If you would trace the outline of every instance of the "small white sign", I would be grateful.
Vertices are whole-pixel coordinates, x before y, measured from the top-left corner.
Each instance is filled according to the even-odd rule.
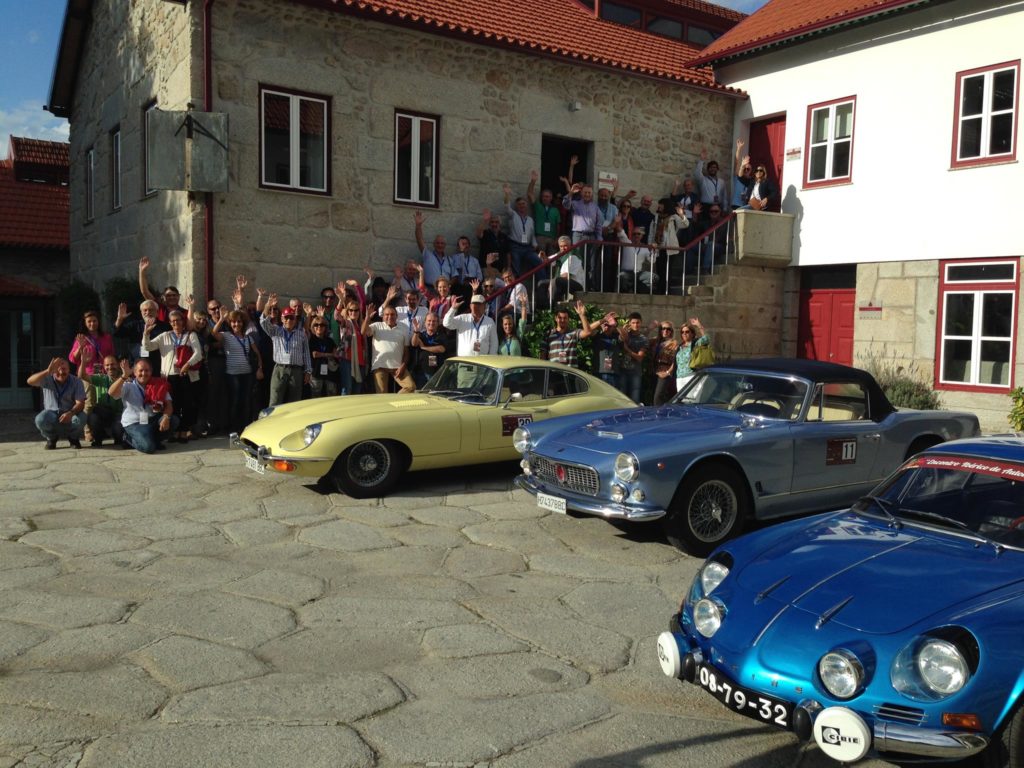
[[[601,171],[598,175],[598,182],[597,189],[599,190],[603,189],[612,190],[619,179],[616,173]]]

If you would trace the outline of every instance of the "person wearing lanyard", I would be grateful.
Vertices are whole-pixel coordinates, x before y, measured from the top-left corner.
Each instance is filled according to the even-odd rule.
[[[505,356],[523,356],[523,348],[520,338],[525,332],[527,318],[528,302],[527,297],[524,295],[519,297],[521,314],[518,324],[513,314],[509,313],[501,315],[501,339],[499,343],[499,354]]]
[[[271,320],[272,309],[278,306],[278,294],[271,293],[260,320],[260,325],[273,342],[273,357],[275,365],[271,380],[269,406],[302,400],[303,384],[311,384],[312,364],[307,337],[304,331],[298,324],[298,315],[292,307],[286,307],[281,312],[282,327],[274,325]]]
[[[103,332],[99,313],[93,310],[89,310],[84,313],[81,326],[70,352],[69,359],[76,366],[81,362],[81,350],[86,344],[92,348],[92,353],[91,363],[87,363],[85,373],[90,374],[103,374],[103,361],[106,356],[115,354],[113,338],[110,334]]]
[[[225,354],[225,362],[228,406],[227,425],[229,432],[240,432],[253,418],[252,398],[253,390],[253,359],[255,359],[255,380],[262,381],[264,376],[262,358],[255,329],[250,326],[247,314],[239,309],[228,313],[223,313],[211,332],[212,336],[220,341]],[[222,333],[225,320],[230,327],[230,332]]]
[[[520,197],[515,200],[515,206],[510,205],[512,190],[508,183],[503,185],[504,202],[509,215],[509,232],[511,260],[511,266],[517,275],[539,264],[536,253],[537,245],[534,220],[529,214],[528,202],[526,198]]]
[[[314,316],[310,325],[313,336],[309,340],[310,355],[313,367],[310,384],[313,398],[319,397],[334,396],[338,395],[337,378],[338,367],[337,362],[337,346],[332,338],[328,334],[328,322],[324,316]]]
[[[123,406],[121,422],[124,431],[124,447],[133,447],[140,452],[149,454],[164,449],[162,438],[177,429],[177,418],[174,414],[173,401],[168,383],[164,378],[152,376],[152,369],[148,360],[139,359],[134,366],[134,380],[132,380],[132,369],[126,360],[121,362],[122,375],[113,381],[108,392],[111,398],[122,400]]]
[[[557,242],[561,221],[561,215],[558,208],[554,203],[552,190],[546,188],[541,191],[539,201],[535,195],[536,185],[539,179],[539,172],[532,169],[527,192],[527,201],[532,206],[536,240],[539,248],[548,256],[557,250]]]
[[[367,339],[372,340],[372,363],[371,368],[378,393],[387,393],[389,389],[389,380],[393,379],[400,387],[400,393],[410,393],[416,391],[416,384],[407,369],[410,339],[404,327],[398,325],[396,309],[386,304],[381,310],[382,321],[370,324],[370,320],[377,308],[371,303],[361,324],[361,332]]]
[[[422,327],[417,319],[413,317],[412,321],[414,333],[412,337],[412,346],[414,350],[414,361],[412,367],[412,374],[418,388],[422,387],[437,370],[449,354],[450,340],[448,333],[440,325],[440,321],[436,313],[427,313]]]
[[[35,426],[46,441],[45,449],[54,449],[58,439],[67,439],[72,448],[80,449],[86,421],[83,415],[86,397],[85,388],[82,380],[71,374],[70,366],[67,360],[62,358],[53,358],[47,368],[28,377],[27,385],[43,389],[43,410],[35,417]]]
[[[168,316],[172,330],[151,338],[153,325],[148,324],[143,333],[142,348],[151,351],[159,350],[161,358],[161,367],[171,388],[171,393],[176,404],[179,416],[178,430],[170,440],[180,442],[187,442],[196,419],[196,412],[192,385],[199,379],[199,367],[204,357],[197,334],[187,330],[184,312],[174,309]]]
[[[457,356],[470,356],[494,354],[499,353],[499,347],[495,322],[485,314],[486,301],[483,295],[475,294],[470,301],[470,312],[456,315],[457,310],[462,306],[462,301],[455,301],[445,314],[443,321],[444,327],[457,332]]]
[[[575,307],[580,323],[580,327],[571,331],[569,327],[569,314],[565,308],[559,308],[556,312],[554,318],[554,327],[541,344],[541,358],[573,367],[577,366],[577,346],[579,341],[590,336],[592,332],[592,327],[586,316],[586,307],[582,301],[577,301]]]
[[[427,284],[434,285],[439,278],[443,276],[450,279],[454,278],[452,260],[446,256],[446,239],[440,234],[435,235],[431,248],[427,248],[423,232],[423,226],[425,219],[421,211],[415,211],[414,215],[415,235],[417,246],[421,253],[423,273]]]

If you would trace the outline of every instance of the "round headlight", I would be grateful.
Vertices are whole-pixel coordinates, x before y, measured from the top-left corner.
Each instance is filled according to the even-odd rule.
[[[528,429],[524,427],[517,427],[513,434],[513,446],[516,451],[520,453],[525,453],[530,447],[531,435]]]
[[[314,424],[306,427],[303,434],[303,443],[308,447],[317,437],[321,433],[322,424]]]
[[[943,696],[948,696],[960,690],[966,683],[970,675],[970,670],[966,661],[955,645],[949,641],[937,639],[928,639],[917,652],[916,665],[922,681],[932,691]]]
[[[257,420],[265,418],[271,415],[274,411],[274,407],[270,406],[261,410],[258,414]]]
[[[819,662],[818,667],[819,675],[825,688],[836,698],[847,699],[853,696],[858,690],[863,679],[863,667],[854,655],[844,651],[834,651],[824,655]]]
[[[698,632],[705,637],[710,638],[717,632],[721,625],[722,619],[722,612],[718,605],[712,600],[705,598],[700,600],[694,605],[693,612],[694,625]]]
[[[617,503],[622,503],[625,499],[627,495],[626,488],[618,484],[612,484],[610,494],[613,501]]]
[[[710,595],[713,591],[729,574],[729,568],[720,562],[710,561],[703,566],[700,575],[701,586],[705,595]]]
[[[633,482],[638,476],[639,472],[638,461],[636,457],[629,453],[621,453],[616,456],[615,462],[614,473],[616,478],[623,482]]]

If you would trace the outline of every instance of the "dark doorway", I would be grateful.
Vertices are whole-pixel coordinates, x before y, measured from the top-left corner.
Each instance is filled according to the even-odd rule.
[[[547,135],[543,135],[542,140],[540,177],[541,189],[551,189],[555,195],[564,194],[565,188],[559,177],[567,176],[570,159],[573,155],[578,156],[579,162],[574,168],[573,182],[593,183],[590,174],[592,163],[592,143],[569,138]]]

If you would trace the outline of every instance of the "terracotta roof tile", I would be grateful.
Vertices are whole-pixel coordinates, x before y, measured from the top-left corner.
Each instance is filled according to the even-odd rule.
[[[55,166],[66,168],[69,166],[69,144],[65,143],[18,137],[11,136],[10,141],[10,157],[16,162],[32,163],[40,165]]]
[[[335,0],[337,8],[386,23],[395,23],[459,37],[484,44],[514,48],[589,64],[736,94],[743,92],[716,84],[710,69],[689,67],[687,63],[701,51],[699,46],[637,30],[597,18],[594,13],[573,0],[519,0],[514,4],[501,0],[340,0]],[[699,0],[676,0],[676,4],[718,17],[726,24],[731,24],[743,15]]]
[[[0,246],[36,247],[43,248],[69,248],[69,191],[67,185],[24,181],[19,181],[15,176],[13,159],[0,160]],[[46,151],[67,156],[68,146],[51,142],[37,142],[41,144],[57,144]],[[16,140],[12,137],[12,147]]]
[[[48,297],[53,295],[52,291],[49,291],[41,287],[25,281],[5,276],[0,275],[0,296],[13,297]]]
[[[704,49],[690,64],[702,64],[727,58],[751,51],[770,44],[777,43],[858,20],[922,3],[926,0],[814,0],[770,0],[767,4],[735,26]]]

